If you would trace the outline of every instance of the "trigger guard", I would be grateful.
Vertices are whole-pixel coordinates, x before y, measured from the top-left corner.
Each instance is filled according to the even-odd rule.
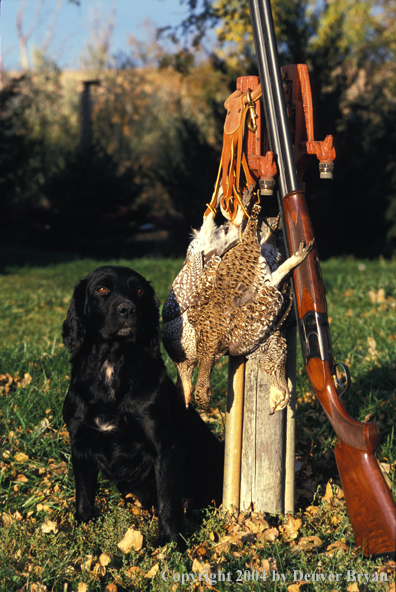
[[[332,372],[336,387],[339,392],[339,398],[346,393],[350,387],[351,382],[350,377],[350,373],[349,369],[344,363],[336,362],[333,367]],[[340,382],[337,377],[336,369],[338,365],[342,368],[345,375],[345,382]]]

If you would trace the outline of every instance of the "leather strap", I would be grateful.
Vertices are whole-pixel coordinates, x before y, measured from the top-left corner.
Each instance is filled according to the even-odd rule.
[[[248,100],[247,95],[236,89],[227,99],[224,104],[227,113],[224,126],[223,141],[223,147],[218,174],[211,202],[207,206],[205,217],[211,213],[215,216],[219,201],[222,209],[228,215],[231,222],[233,222],[238,212],[238,206],[242,208],[246,216],[249,217],[242,203],[242,196],[245,189],[251,186],[254,180],[249,170],[246,156],[243,149],[245,131],[248,108]],[[251,94],[251,98],[255,103],[261,96],[261,86],[259,85]],[[243,170],[244,176],[244,183],[241,187],[241,174]],[[220,179],[221,181],[222,196],[220,202]]]

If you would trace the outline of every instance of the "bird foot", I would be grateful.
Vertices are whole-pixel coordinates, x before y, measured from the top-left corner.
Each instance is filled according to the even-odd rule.
[[[290,398],[290,391],[286,388],[282,390],[272,384],[270,388],[269,400],[270,410],[271,408],[270,415],[276,414],[275,412],[283,410],[287,405]]]
[[[210,403],[212,392],[210,386],[202,386],[197,383],[195,390],[195,401],[203,410],[208,411],[210,408]]]
[[[303,262],[314,246],[315,241],[313,238],[306,246],[304,241],[301,242],[297,251],[293,254],[285,261],[273,272],[272,277],[272,285],[278,286],[285,276],[296,267]]]

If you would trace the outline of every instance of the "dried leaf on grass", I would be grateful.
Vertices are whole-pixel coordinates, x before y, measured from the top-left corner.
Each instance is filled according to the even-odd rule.
[[[132,566],[126,572],[129,578],[134,579],[141,574],[141,569],[137,566]]]
[[[268,559],[262,559],[257,555],[250,560],[249,567],[252,571],[264,572],[277,571],[278,569],[276,560],[272,556]]]
[[[301,529],[302,524],[302,520],[298,518],[295,518],[287,513],[288,520],[285,525],[279,527],[279,531],[283,534],[286,539],[292,540],[298,537],[298,531],[300,527]]]
[[[255,518],[257,519],[249,519],[245,521],[244,525],[250,529],[252,533],[259,533],[264,531],[269,528],[269,525],[267,521],[263,519],[259,519]]]
[[[227,553],[230,549],[233,544],[238,545],[240,541],[237,537],[226,535],[220,539],[218,543],[216,543],[213,547],[213,552],[214,550],[216,556],[220,556],[223,553]],[[203,554],[200,556],[202,557],[205,555]]]
[[[300,588],[308,583],[309,582],[297,582],[293,584],[292,584],[287,587],[288,592],[299,592]]]
[[[25,584],[22,589],[17,592],[47,592],[48,588],[43,584],[39,582],[34,582],[36,583],[29,584]]]
[[[106,567],[100,564],[101,563],[96,563],[92,571],[95,576],[100,577],[104,577],[106,574]]]
[[[328,502],[330,503],[333,499],[334,495],[333,494],[332,485],[331,487],[331,482],[329,481],[326,486],[326,489],[325,494],[322,498],[323,501]]]
[[[89,571],[91,568],[94,562],[94,559],[92,555],[87,555],[85,561],[84,560],[81,564],[81,570],[84,571]]]
[[[327,546],[326,551],[326,555],[330,556],[331,557],[338,553],[344,552],[349,550],[349,547],[342,541],[338,541],[336,542],[331,544]]]
[[[276,527],[272,527],[259,534],[257,538],[259,541],[274,542],[279,536],[279,531]]]
[[[315,516],[320,510],[321,509],[317,506],[308,506],[305,511],[305,514],[309,516]]]
[[[126,554],[130,552],[132,548],[136,551],[142,550],[143,544],[143,535],[138,531],[132,528],[128,529],[123,538],[118,544],[118,547]]]
[[[100,565],[104,566],[105,567],[110,563],[111,559],[106,553],[102,553],[99,557],[98,562],[99,560]]]
[[[368,293],[370,300],[373,304],[386,302],[386,298],[385,291],[383,288],[379,288],[377,292],[373,291],[375,290],[370,290]]]
[[[194,559],[192,566],[192,570],[195,574],[197,572],[200,574],[206,574],[204,573],[210,574],[212,573],[210,564],[208,563],[201,563],[198,559]]]
[[[370,357],[374,359],[377,356],[376,343],[375,339],[371,337],[368,337],[367,340],[368,352]]]
[[[53,532],[55,535],[58,531],[58,527],[56,522],[48,520],[42,524],[41,529],[44,534],[47,534]]]
[[[305,551],[304,552],[312,550],[314,548],[322,546],[322,541],[317,535],[311,535],[313,536],[302,537],[295,546],[293,546],[291,550],[293,553],[301,551]]]
[[[155,564],[145,575],[145,578],[151,579],[152,578],[155,576],[159,569],[159,564]]]
[[[342,489],[338,486],[332,483],[332,479],[330,479],[326,485],[326,490],[325,494],[322,498],[322,500],[328,503],[336,506],[339,501],[344,499],[344,493]]]
[[[359,588],[356,582],[354,582],[351,584],[346,588],[347,592],[359,592]]]
[[[8,527],[12,525],[16,518],[9,514],[3,513],[2,515],[2,519],[4,526]]]
[[[45,431],[50,425],[48,418],[44,418],[39,424],[36,429],[38,434],[39,434]]]
[[[24,475],[23,474],[19,474],[16,479],[16,482],[23,483],[24,483],[28,482],[28,478]]]

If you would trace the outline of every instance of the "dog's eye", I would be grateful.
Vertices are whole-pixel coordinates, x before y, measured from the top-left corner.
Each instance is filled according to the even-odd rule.
[[[107,288],[103,286],[99,286],[96,290],[96,293],[102,294],[106,294],[110,292],[111,291]]]
[[[136,291],[137,295],[142,295],[143,293],[143,289],[140,287],[138,287]]]

